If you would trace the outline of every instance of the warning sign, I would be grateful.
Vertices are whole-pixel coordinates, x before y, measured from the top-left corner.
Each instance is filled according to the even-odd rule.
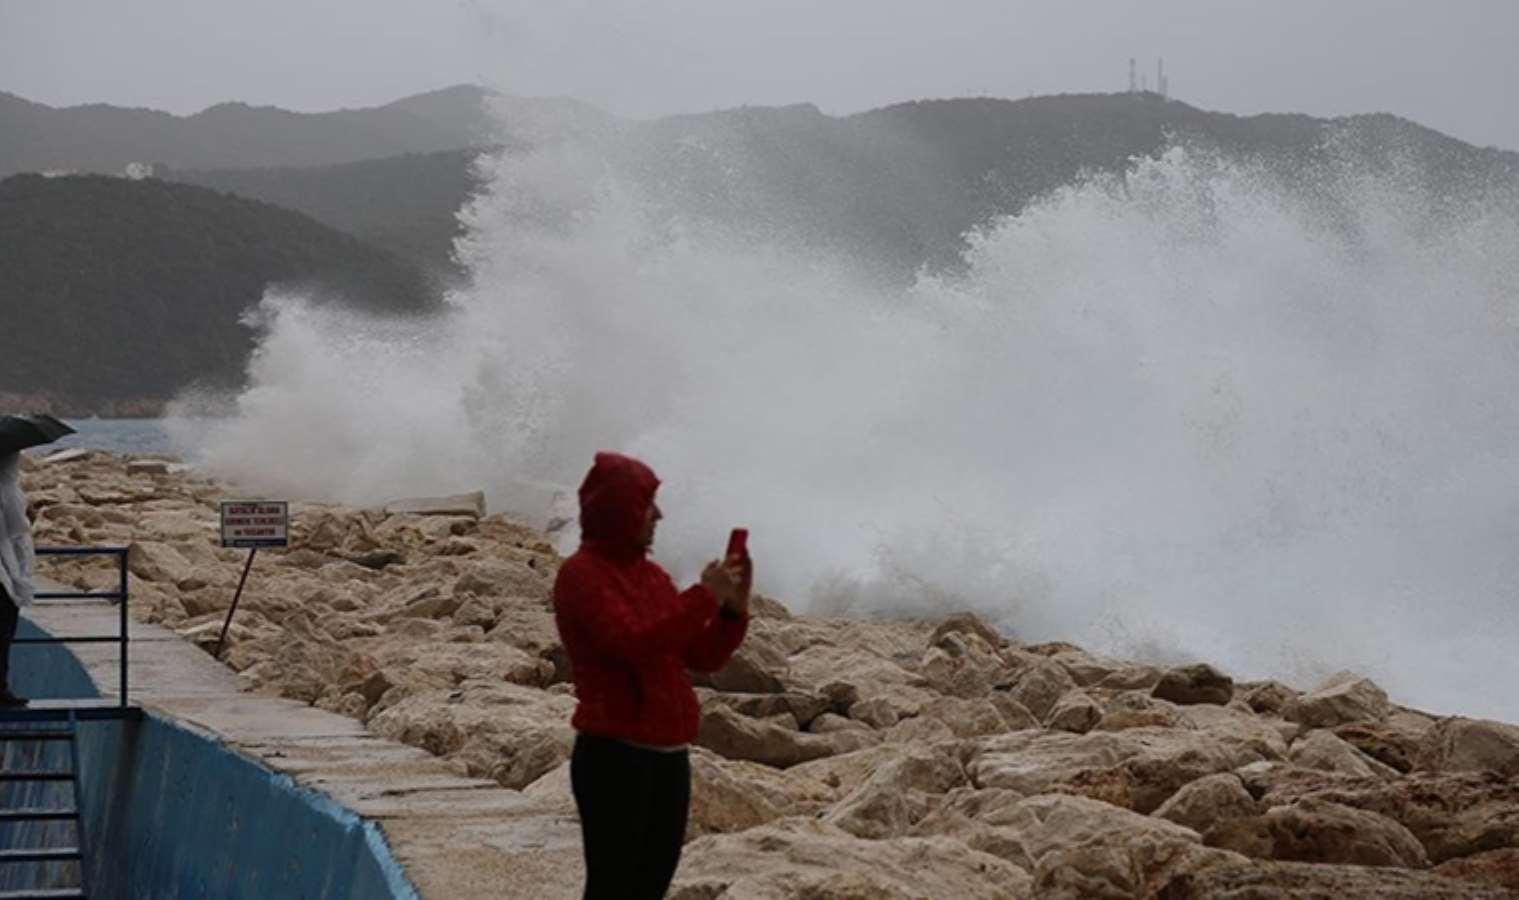
[[[230,548],[263,548],[288,546],[288,501],[222,501],[220,505],[222,546]]]

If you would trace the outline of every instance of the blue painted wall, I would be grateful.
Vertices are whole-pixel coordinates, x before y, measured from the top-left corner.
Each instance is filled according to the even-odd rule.
[[[81,723],[78,742],[88,858],[86,874],[91,900],[191,900],[413,900],[418,896],[402,873],[377,826],[212,738],[149,712],[139,721]],[[37,699],[99,696],[79,661],[61,645],[16,646],[11,676],[17,692]],[[71,824],[0,827],[0,847],[59,845],[73,842]],[[73,874],[64,868],[31,866],[29,871],[0,873],[0,887],[39,887],[38,878],[64,879]],[[0,796],[0,802],[35,805],[69,799],[67,785],[23,785],[28,796]],[[56,755],[26,762],[63,764],[62,745],[42,752]],[[19,745],[16,752],[36,755],[38,748]],[[38,790],[65,793],[44,796]]]

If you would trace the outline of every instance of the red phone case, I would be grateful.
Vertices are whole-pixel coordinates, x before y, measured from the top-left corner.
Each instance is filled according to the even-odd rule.
[[[726,555],[730,558],[736,556],[743,558],[747,558],[747,542],[748,530],[743,528],[734,528],[730,534]]]

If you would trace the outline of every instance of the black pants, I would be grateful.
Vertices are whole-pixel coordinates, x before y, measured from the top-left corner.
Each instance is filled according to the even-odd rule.
[[[0,588],[0,691],[9,692],[9,670],[11,646],[17,632],[19,620],[19,609],[4,588]]]
[[[587,872],[584,900],[659,900],[664,897],[678,866],[690,804],[690,765],[687,751],[665,752],[641,749],[615,740],[580,734],[576,740],[571,763],[572,788],[581,819]]]

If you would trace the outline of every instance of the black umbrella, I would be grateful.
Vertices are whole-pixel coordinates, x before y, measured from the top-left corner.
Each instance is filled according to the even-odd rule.
[[[74,429],[56,418],[43,414],[21,416],[13,415],[0,416],[0,456],[31,447],[51,443],[66,435],[75,433]]]

